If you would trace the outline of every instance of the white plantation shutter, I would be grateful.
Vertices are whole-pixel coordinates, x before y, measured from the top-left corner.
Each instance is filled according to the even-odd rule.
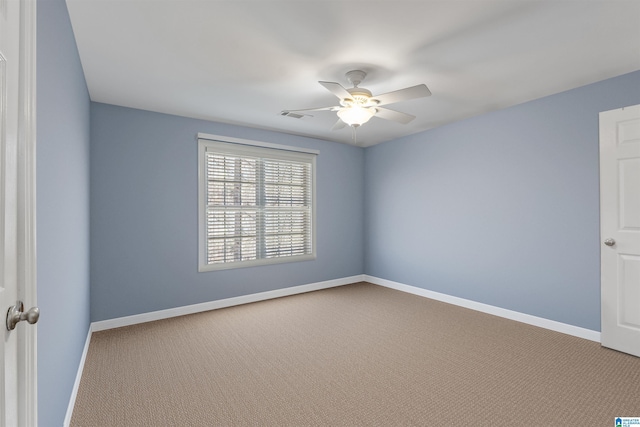
[[[264,159],[262,166],[264,189],[264,219],[263,223],[264,243],[264,257],[269,258],[311,254],[312,250],[311,221],[312,194],[311,187],[311,164],[307,162],[293,162],[270,159]]]
[[[200,203],[201,229],[200,270],[204,271],[310,259],[315,258],[314,230],[314,176],[315,154],[241,144],[200,139],[201,174]]]

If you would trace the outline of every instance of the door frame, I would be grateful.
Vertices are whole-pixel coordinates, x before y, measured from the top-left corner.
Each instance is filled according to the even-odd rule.
[[[19,96],[18,141],[17,189],[18,201],[17,211],[18,225],[17,230],[18,260],[18,298],[31,306],[37,306],[36,219],[36,90],[37,73],[36,62],[37,40],[37,0],[20,0],[20,71]],[[38,426],[37,381],[37,324],[23,329],[18,336],[18,419],[22,426]]]

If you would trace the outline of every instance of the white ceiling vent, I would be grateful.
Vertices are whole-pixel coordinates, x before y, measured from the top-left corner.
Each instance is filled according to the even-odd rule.
[[[282,111],[281,111],[280,115],[290,117],[297,119],[301,119],[305,117],[312,117],[311,115],[299,113],[300,112]]]

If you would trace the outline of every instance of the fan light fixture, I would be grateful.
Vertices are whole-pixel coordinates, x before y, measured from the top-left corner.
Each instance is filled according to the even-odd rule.
[[[376,113],[376,109],[371,107],[363,107],[356,105],[355,106],[345,107],[340,109],[337,113],[338,117],[344,122],[350,126],[357,127],[369,121],[370,118]]]

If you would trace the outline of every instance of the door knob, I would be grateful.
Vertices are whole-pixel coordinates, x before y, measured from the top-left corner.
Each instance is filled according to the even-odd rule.
[[[26,312],[23,312],[24,308],[22,301],[17,301],[15,305],[10,307],[7,313],[6,322],[6,327],[9,331],[14,330],[18,322],[26,320],[30,324],[34,324],[38,321],[39,317],[39,307],[33,307]]]
[[[612,246],[616,243],[614,239],[610,238],[604,240],[604,244],[608,246]]]

